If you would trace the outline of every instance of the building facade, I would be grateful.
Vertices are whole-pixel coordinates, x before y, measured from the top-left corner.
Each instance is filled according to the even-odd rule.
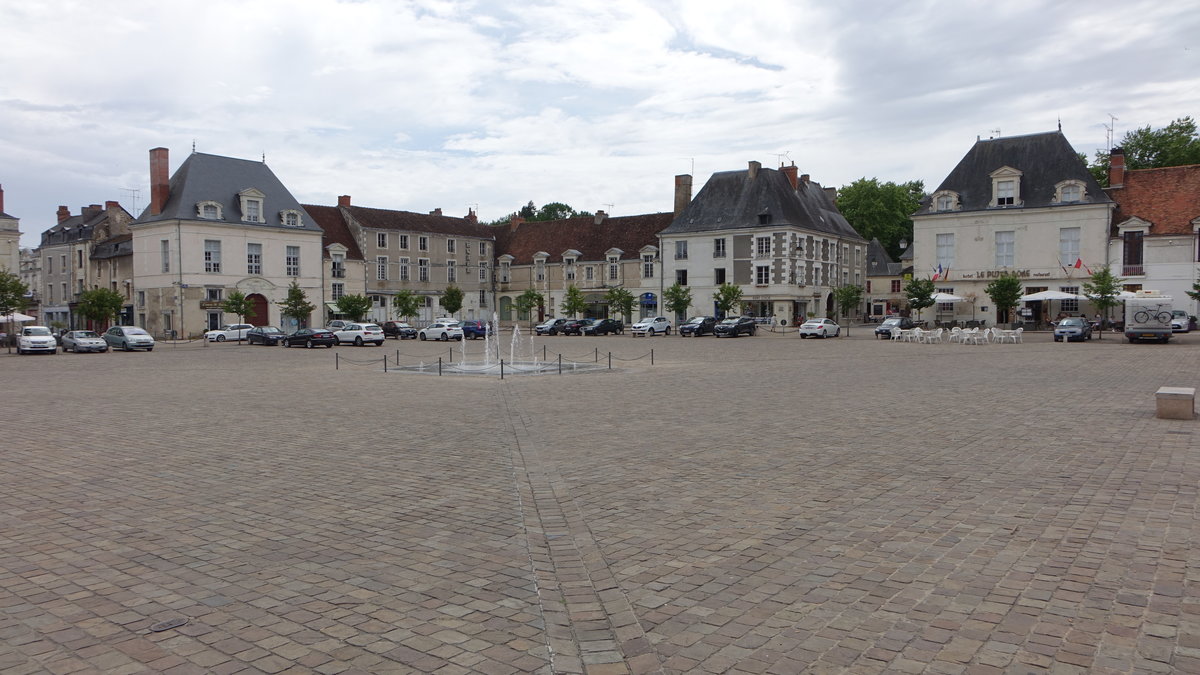
[[[21,255],[20,242],[19,219],[6,213],[4,209],[4,195],[2,186],[0,186],[0,270],[6,270],[14,274],[19,274]]]
[[[305,209],[323,230],[322,249],[324,276],[324,286],[321,298],[309,300],[320,309],[314,321],[321,324],[340,316],[336,300],[347,295],[365,295],[367,275],[369,270],[355,236],[351,231],[341,208],[334,206],[304,205]]]
[[[58,207],[56,224],[43,232],[37,253],[40,260],[40,318],[48,325],[64,329],[96,328],[74,312],[79,296],[85,291],[100,287],[109,288],[121,294],[128,303],[124,310],[127,319],[131,320],[134,292],[130,247],[119,243],[128,240],[131,215],[115,201],[107,201],[103,207],[97,204],[82,207],[78,215],[72,215],[67,205]]]

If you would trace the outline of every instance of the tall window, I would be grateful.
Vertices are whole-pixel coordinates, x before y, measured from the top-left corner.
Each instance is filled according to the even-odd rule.
[[[418,236],[418,250],[423,251],[429,251],[428,241],[428,237],[424,236]]]
[[[345,295],[345,284],[342,282],[334,282],[332,285],[331,297],[333,301],[336,301]]]
[[[410,281],[409,261],[409,257],[402,257],[398,259],[399,275],[399,281]]]
[[[387,274],[388,260],[387,256],[377,256],[377,271],[376,269],[377,280],[387,280],[388,276]]]
[[[1015,194],[1015,181],[1011,180],[1003,180],[996,183],[997,197],[997,205],[1013,205]]]
[[[937,262],[943,269],[952,267],[954,262],[954,233],[936,234],[936,258]]]
[[[767,285],[770,281],[770,267],[765,265],[760,265],[755,267],[755,283],[758,285]]]
[[[262,244],[258,243],[247,243],[247,275],[262,275]]]
[[[768,236],[755,237],[755,258],[768,258],[771,254],[771,238]]]
[[[1072,266],[1080,257],[1080,240],[1081,228],[1077,227],[1069,227],[1067,228],[1060,228],[1060,264],[1064,266]]]
[[[643,278],[649,279],[654,277],[654,256],[651,254],[646,254],[642,256],[643,264]]]
[[[585,280],[589,282],[594,281],[594,267],[590,265],[585,267]]]
[[[429,282],[429,266],[430,262],[429,259],[422,258],[418,260],[418,282]]]
[[[478,280],[481,282],[487,282],[487,263],[480,263],[478,271]]]
[[[455,283],[457,280],[456,260],[446,260],[447,278],[447,283]]]
[[[610,256],[608,259],[608,279],[611,281],[617,281],[619,278],[619,258],[616,256]]]
[[[382,249],[386,249],[388,245],[388,237],[386,232],[378,232],[377,235],[377,248]]]
[[[1015,231],[997,231],[995,234],[995,245],[996,249],[995,264],[998,267],[1010,267],[1014,265],[1015,235]]]
[[[716,285],[723,285],[726,281],[726,268],[715,268],[714,271],[714,281]]]
[[[168,273],[171,271],[170,260],[170,240],[164,239],[160,241],[161,269],[161,273]]]
[[[897,293],[901,292],[901,280],[892,280],[890,285],[892,293]]]
[[[406,234],[398,234],[398,247],[403,250],[407,250],[409,247],[409,236]]]
[[[447,238],[446,243],[447,253],[456,253],[456,240],[451,238]]]
[[[509,283],[510,279],[510,263],[506,261],[500,263],[500,283]]]
[[[210,273],[221,273],[221,242],[218,240],[204,240],[204,260],[205,272]]]
[[[486,242],[479,242],[479,256],[487,256],[487,246]]]
[[[955,309],[955,304],[952,302],[944,302],[936,304],[939,306],[937,307],[938,311],[949,312],[953,312]],[[950,286],[945,288],[938,288],[936,292],[950,295],[954,295],[954,289]]]
[[[1128,231],[1123,234],[1123,275],[1144,275],[1143,258],[1144,231]]]
[[[262,222],[261,213],[262,201],[254,199],[249,199],[245,201],[246,207],[246,220],[249,222]]]
[[[345,271],[344,255],[340,254],[332,254],[331,262],[332,270],[332,278],[345,278]]]
[[[723,238],[718,238],[713,240],[713,258],[722,258],[726,257],[726,240]]]
[[[545,280],[545,265],[544,260],[539,259],[535,261],[535,277],[536,281],[540,282]]]
[[[574,281],[576,277],[575,260],[576,259],[570,258],[564,260],[564,276],[567,281]]]
[[[1079,311],[1079,300],[1077,299],[1065,299],[1061,301],[1061,311],[1069,313],[1074,313]],[[1078,295],[1080,290],[1078,286],[1062,286],[1059,290],[1065,293],[1069,293],[1074,295]]]
[[[687,270],[676,270],[676,283],[682,286],[688,286],[687,274]]]
[[[286,276],[296,277],[300,275],[300,246],[287,246],[285,253],[285,272]]]
[[[675,260],[686,260],[688,257],[688,242],[685,240],[675,241]]]

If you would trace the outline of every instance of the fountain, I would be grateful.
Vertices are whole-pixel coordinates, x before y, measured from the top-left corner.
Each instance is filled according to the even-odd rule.
[[[491,326],[484,336],[483,351],[479,360],[468,360],[467,340],[462,340],[458,346],[458,358],[455,362],[452,347],[450,361],[439,368],[431,368],[429,363],[423,361],[417,365],[400,365],[388,371],[478,375],[482,374],[500,376],[503,370],[503,375],[556,374],[560,371],[559,361],[544,362],[540,359],[533,334],[527,336],[529,360],[522,360],[525,344],[520,327],[514,323],[508,360],[502,360],[500,353],[501,345],[497,335],[493,340],[493,332],[499,325],[498,315],[493,313]],[[562,373],[578,373],[604,369],[599,363],[566,361],[562,363]]]

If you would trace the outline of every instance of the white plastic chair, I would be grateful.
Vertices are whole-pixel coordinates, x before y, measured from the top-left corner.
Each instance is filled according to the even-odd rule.
[[[938,328],[930,332],[926,331],[923,342],[930,344],[934,342],[941,343],[943,339],[942,337],[944,330],[943,328]]]
[[[891,341],[899,341],[902,335],[902,330],[895,326],[891,326],[890,331]]]
[[[951,343],[957,342],[961,343],[962,339],[962,330],[959,326],[955,326],[949,331],[949,335],[947,341]]]
[[[914,341],[919,343],[923,342],[923,338],[924,332],[921,328],[913,328],[910,336],[909,341]]]

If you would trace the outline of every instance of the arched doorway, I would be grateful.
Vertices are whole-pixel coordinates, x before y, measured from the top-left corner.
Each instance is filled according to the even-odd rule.
[[[269,308],[269,304],[266,298],[262,295],[258,293],[254,293],[247,296],[247,299],[250,303],[252,310],[252,314],[246,317],[246,322],[258,326],[270,325]]]

